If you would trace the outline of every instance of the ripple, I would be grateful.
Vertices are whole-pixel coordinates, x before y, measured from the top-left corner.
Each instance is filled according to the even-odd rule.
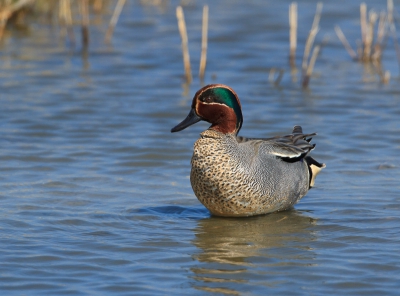
[[[135,210],[135,212],[144,215],[152,215],[160,217],[176,217],[188,219],[200,219],[211,216],[210,215],[209,211],[203,207],[196,208],[192,207],[172,206],[162,206],[158,207],[152,207]]]

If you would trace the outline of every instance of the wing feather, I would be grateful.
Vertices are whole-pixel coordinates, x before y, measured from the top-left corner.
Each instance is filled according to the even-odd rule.
[[[260,145],[264,146],[269,154],[275,155],[281,158],[286,161],[293,162],[305,157],[309,152],[315,148],[315,144],[310,144],[311,138],[317,134],[315,133],[307,134],[303,134],[301,126],[294,126],[292,134],[270,138],[249,138],[237,136],[238,143],[244,143],[250,141],[254,141],[253,144],[256,145]]]

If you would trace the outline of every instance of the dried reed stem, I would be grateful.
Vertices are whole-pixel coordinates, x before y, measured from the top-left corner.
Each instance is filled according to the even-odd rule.
[[[360,6],[360,22],[361,32],[362,42],[363,46],[366,42],[367,34],[367,7],[365,3],[361,3]]]
[[[59,9],[60,9],[59,13],[60,21],[61,19],[63,25],[65,25],[69,40],[72,46],[76,45],[75,44],[75,38],[72,25],[73,23],[71,9],[71,5],[70,0],[61,0]]]
[[[302,84],[304,88],[308,86],[310,79],[315,63],[317,57],[321,46],[316,46],[313,51],[310,61],[309,61],[309,55],[315,39],[316,35],[319,30],[319,23],[321,16],[323,4],[318,1],[316,11],[311,29],[307,38],[304,53],[302,65],[302,73],[303,79]]]
[[[94,0],[93,5],[94,12],[95,11],[97,12],[101,11],[102,7],[103,9],[103,0]]]
[[[64,6],[65,0],[60,0],[58,10],[58,16],[60,24],[60,33],[61,37],[65,37],[66,33],[66,19],[65,4]]]
[[[340,27],[336,25],[334,29],[339,39],[342,43],[346,50],[349,54],[350,56],[353,60],[357,60],[358,58],[357,53],[353,50],[351,46],[347,40],[344,34],[340,28]]]
[[[75,37],[73,29],[73,21],[71,9],[71,5],[70,0],[64,0],[65,2],[65,15],[66,19],[67,31],[71,44],[74,45],[75,43]]]
[[[3,11],[0,16],[0,40],[1,40],[4,34],[4,30],[7,22],[11,15],[12,14],[8,11]]]
[[[284,74],[284,70],[282,68],[281,70],[280,68],[279,73],[274,83],[277,87],[280,83]]]
[[[201,49],[202,47],[201,54],[200,64],[199,71],[199,76],[202,81],[203,81],[205,72],[207,56],[207,44],[208,24],[208,14],[209,8],[208,10],[208,5],[205,5],[203,8],[202,30],[202,44]]]
[[[311,76],[316,60],[320,50],[320,46],[318,44],[314,49],[308,66],[306,74],[307,76]]]
[[[34,2],[32,1],[34,0],[18,0],[13,2],[9,1],[5,4],[7,5],[1,7],[0,16],[0,40],[2,39],[4,32],[5,27],[8,21],[14,13],[26,6]]]
[[[318,28],[323,6],[323,4],[322,2],[318,2],[317,4],[316,11],[313,22],[312,27],[312,29],[317,28]]]
[[[374,60],[372,60],[372,64],[374,65],[376,70],[377,70],[379,78],[380,78],[380,82],[384,84],[388,84],[390,80],[390,72],[388,71],[383,72],[382,67],[382,63],[381,65],[380,61]]]
[[[362,60],[363,51],[362,46],[363,48],[363,44],[361,40],[356,40],[357,50],[357,60],[360,61]]]
[[[380,61],[381,59],[382,54],[383,50],[383,42],[386,35],[386,16],[385,12],[381,11],[378,24],[377,39],[374,48],[372,56],[372,60]]]
[[[275,74],[276,70],[275,68],[271,68],[269,74],[268,79],[270,83],[273,83],[274,81]]]
[[[82,36],[82,40],[83,48],[86,49],[88,48],[89,42],[89,0],[80,0],[80,6],[82,22],[81,21],[82,29],[81,27]]]
[[[126,1],[127,0],[118,0],[118,1],[114,10],[114,12],[111,19],[105,36],[105,41],[106,43],[110,43],[114,30],[115,27],[118,21],[118,20],[123,8]]]
[[[385,72],[381,80],[382,83],[387,84],[389,83],[391,75],[390,76],[390,71],[385,71]]]
[[[316,36],[319,30],[319,23],[321,15],[322,9],[322,3],[318,1],[316,11],[311,29],[307,38],[303,58],[302,66],[303,74],[307,69],[308,59]]]
[[[284,72],[284,70],[283,69],[279,69],[271,68],[270,70],[268,79],[270,83],[272,83],[276,86],[278,86],[280,83],[282,79]],[[278,75],[276,79],[275,78],[275,72],[278,72]]]
[[[397,40],[397,36],[395,40],[394,38],[395,41],[394,41],[396,53],[397,58],[399,67],[399,71],[400,69],[400,48]],[[394,34],[392,35],[396,35],[396,30],[394,30]]]
[[[373,44],[374,34],[374,28],[377,18],[377,14],[374,12],[370,12],[369,17],[369,21],[367,25],[366,32],[364,47],[363,60],[367,61],[371,60],[372,44]]]
[[[393,15],[394,7],[393,0],[387,0],[387,6],[388,16],[388,20],[389,24],[392,24],[393,22]]]
[[[393,0],[389,0],[387,1],[388,19],[389,26],[393,37],[393,40],[395,47],[397,59],[398,61],[399,69],[400,71],[400,48],[397,40],[397,36],[395,24],[393,16],[394,7]]]
[[[382,44],[385,36],[386,34],[386,19],[387,21],[386,15],[384,11],[383,10],[380,14],[378,26],[377,38],[377,42],[378,44]]]
[[[295,59],[297,43],[297,24],[298,20],[297,9],[297,4],[296,2],[292,2],[289,7],[289,17],[290,35],[289,39],[290,37],[289,43],[290,41],[290,47],[289,60],[291,67],[295,67]]]
[[[319,30],[319,28],[313,28],[310,32],[307,38],[303,57],[302,68],[303,71],[306,71],[308,63],[309,54],[310,54],[313,43],[314,43],[315,37]]]
[[[307,68],[306,73],[303,79],[303,83],[302,85],[305,89],[308,85],[310,80],[314,67],[316,60],[320,50],[320,46],[318,45],[314,47],[312,55],[310,59],[310,61]]]
[[[189,84],[192,80],[192,77],[190,63],[190,59],[188,47],[188,40],[183,10],[181,6],[178,6],[176,10],[176,14],[178,22],[178,26],[182,41],[182,49],[184,66],[186,79]]]

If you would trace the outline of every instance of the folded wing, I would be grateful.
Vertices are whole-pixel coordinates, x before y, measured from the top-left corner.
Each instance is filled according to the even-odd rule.
[[[268,145],[268,153],[275,155],[279,157],[288,162],[293,162],[305,157],[315,146],[315,144],[310,144],[311,137],[316,135],[316,133],[307,134],[303,134],[301,126],[294,126],[292,134],[270,138],[259,139],[253,138],[247,138],[238,136],[237,139],[239,143],[250,141],[254,141],[254,144],[259,144],[263,143]]]

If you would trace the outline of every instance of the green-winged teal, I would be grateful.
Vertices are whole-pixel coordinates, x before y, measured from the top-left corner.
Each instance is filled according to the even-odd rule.
[[[212,84],[202,88],[195,94],[189,115],[179,124],[170,131],[173,132],[180,131],[201,120],[211,123],[210,128],[200,134],[200,138],[195,143],[193,156],[191,162],[192,167],[190,178],[192,187],[196,196],[212,214],[220,216],[249,216],[269,213],[289,209],[303,197],[314,184],[316,176],[325,165],[318,162],[307,154],[316,146],[310,144],[311,137],[317,134],[303,134],[301,126],[295,126],[292,134],[265,139],[247,138],[237,136],[242,124],[241,104],[235,91],[226,85],[218,84]]]

